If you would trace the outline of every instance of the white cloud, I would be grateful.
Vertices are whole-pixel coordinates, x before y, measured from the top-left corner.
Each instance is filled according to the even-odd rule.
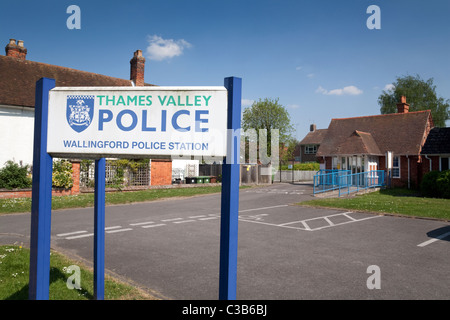
[[[386,85],[383,90],[387,91],[391,91],[395,90],[395,86],[392,84],[386,84]]]
[[[318,89],[317,88],[315,92],[317,93],[326,94],[329,92],[321,86],[319,86]]]
[[[242,107],[248,107],[252,106],[255,101],[250,99],[242,99],[241,102]]]
[[[300,105],[294,104],[291,104],[287,105],[287,107],[292,109],[296,109],[300,108]]]
[[[320,87],[316,90],[316,93],[320,93],[326,95],[339,95],[337,96],[346,95],[359,95],[363,93],[364,92],[355,86],[349,86],[339,89],[327,90],[322,87],[323,86],[318,86]]]
[[[313,73],[311,73],[306,76],[309,78],[314,78],[315,76],[315,74]]]
[[[302,69],[304,67],[300,66],[297,66],[296,69],[298,71]]]
[[[162,37],[155,35],[151,35],[153,36],[148,36],[148,40],[149,44],[146,50],[146,54],[148,58],[152,60],[161,61],[166,59],[170,59],[176,56],[183,54],[184,49],[192,47],[192,45],[188,42],[183,39],[178,40],[168,39],[163,39]]]

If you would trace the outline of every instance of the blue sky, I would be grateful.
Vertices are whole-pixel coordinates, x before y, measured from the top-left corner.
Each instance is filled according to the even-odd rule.
[[[450,2],[443,0],[418,1],[414,0],[231,0],[170,0],[86,1],[82,0],[32,1],[17,0],[0,3],[0,40],[6,45],[10,38],[23,40],[28,50],[27,59],[123,78],[129,79],[129,62],[135,50],[142,49],[146,59],[145,82],[166,86],[222,86],[224,77],[235,76],[243,78],[243,91],[244,107],[261,98],[277,98],[288,110],[300,141],[307,133],[312,122],[319,128],[326,128],[332,118],[350,117],[379,114],[378,95],[399,76],[419,74],[423,79],[433,78],[439,95],[450,99]],[[70,5],[77,5],[81,10],[81,29],[69,30],[65,24],[70,15],[66,11]],[[371,15],[365,12],[370,5],[377,5],[381,11],[381,29],[368,30],[366,22]]]

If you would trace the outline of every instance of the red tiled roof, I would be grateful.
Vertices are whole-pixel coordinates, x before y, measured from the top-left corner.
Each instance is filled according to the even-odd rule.
[[[360,154],[379,155],[383,155],[373,137],[370,133],[355,130],[352,134],[339,144],[337,145],[332,155],[349,155]]]
[[[432,126],[431,110],[412,112],[359,117],[336,119],[332,119],[328,128],[327,133],[318,149],[317,156],[328,156],[337,154],[337,148],[342,145],[356,130],[371,134],[373,141],[368,137],[364,142],[372,152],[380,150],[380,154],[384,154],[388,151],[392,151],[398,155],[418,155],[424,142],[426,131],[429,120]],[[378,150],[374,149],[373,142],[378,148]]]
[[[314,131],[310,131],[303,139],[299,144],[300,145],[304,145],[315,144],[320,145],[322,141],[326,134],[327,130],[328,129],[318,129]]]
[[[132,86],[131,81],[123,79],[87,72],[63,67],[5,56],[0,56],[0,105],[10,105],[17,106],[34,107],[35,101],[35,85],[38,80],[43,77],[56,79],[56,86],[68,86],[72,87],[85,86]]]

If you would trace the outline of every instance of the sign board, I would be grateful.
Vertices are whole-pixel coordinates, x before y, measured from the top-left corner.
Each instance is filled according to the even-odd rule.
[[[157,156],[226,156],[227,108],[227,90],[223,87],[58,87],[51,90],[49,95],[48,130],[47,152],[52,155],[62,157],[72,154],[82,157],[96,157]]]

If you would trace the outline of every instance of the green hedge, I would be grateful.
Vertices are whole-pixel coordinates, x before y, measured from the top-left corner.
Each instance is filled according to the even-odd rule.
[[[294,170],[305,171],[317,171],[321,168],[320,167],[319,163],[313,162],[308,162],[306,163],[302,163],[294,164],[293,169]],[[281,170],[293,170],[292,169],[293,168],[289,169],[288,165],[281,165]]]
[[[437,171],[432,171],[424,175],[423,179],[421,183],[420,188],[422,195],[426,197],[443,198],[450,199],[450,170],[446,170],[441,172]]]

